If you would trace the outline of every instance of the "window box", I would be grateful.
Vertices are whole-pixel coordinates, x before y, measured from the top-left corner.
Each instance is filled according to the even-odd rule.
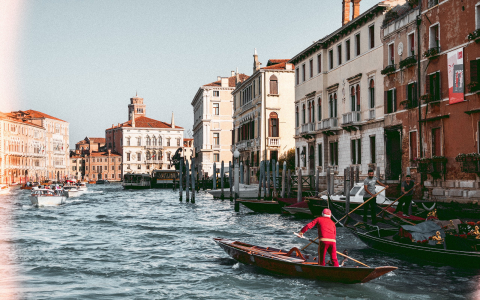
[[[381,72],[382,75],[388,75],[394,73],[396,70],[396,66],[395,64],[391,64],[384,68]]]
[[[455,159],[458,162],[463,162],[476,161],[480,161],[480,153],[470,153],[466,154],[460,153],[460,155],[459,153]]]
[[[414,8],[418,6],[418,4],[419,0],[407,0],[408,3],[411,8]]]
[[[406,109],[412,109],[418,107],[418,105],[417,101],[413,100],[405,100],[399,103]]]
[[[439,55],[441,51],[439,45],[438,47],[434,47],[429,49],[430,50],[425,51],[425,53],[423,55],[424,57],[430,59],[428,60],[432,60],[438,58]]]
[[[475,41],[476,43],[480,43],[480,29],[478,29],[467,35],[468,40]]]
[[[408,68],[417,64],[417,60],[415,55],[411,55],[413,56],[408,57],[401,61],[400,60],[399,67],[400,69],[407,68]]]
[[[465,173],[480,173],[480,161],[476,160],[472,160],[468,161],[463,161],[461,164],[461,171]]]
[[[467,87],[470,93],[475,93],[475,94],[480,92],[480,83],[478,82],[472,82],[468,84]]]
[[[438,157],[435,157],[431,158],[428,167],[427,173],[431,175],[435,178],[439,178],[443,176],[446,172],[446,164],[448,159],[442,156]]]

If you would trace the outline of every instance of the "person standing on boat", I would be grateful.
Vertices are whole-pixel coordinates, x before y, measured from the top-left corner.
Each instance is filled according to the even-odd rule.
[[[402,211],[404,216],[408,217],[409,209],[412,201],[414,186],[415,188],[415,182],[412,180],[410,175],[406,175],[405,181],[402,182],[401,186],[402,198],[399,200],[395,213]]]
[[[323,209],[322,216],[315,219],[302,228],[299,234],[302,238],[305,232],[314,227],[318,224],[318,236],[319,240],[318,251],[318,264],[325,267],[325,257],[328,250],[328,254],[329,253],[334,266],[335,267],[339,267],[336,251],[336,228],[335,224],[331,219],[331,213],[330,209]]]
[[[374,176],[374,170],[368,170],[368,177],[364,181],[364,188],[365,192],[363,198],[364,202],[370,199],[364,208],[363,220],[366,224],[368,218],[367,218],[369,207],[371,212],[372,224],[377,224],[376,215],[377,208],[376,201],[376,183],[384,187],[389,187],[379,181],[377,177]],[[369,198],[374,197],[371,199]]]

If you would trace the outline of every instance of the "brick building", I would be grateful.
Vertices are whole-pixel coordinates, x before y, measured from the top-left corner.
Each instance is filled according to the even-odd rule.
[[[479,67],[480,45],[474,41],[480,39],[480,1],[429,0],[412,1],[409,10],[398,11],[390,16],[390,21],[383,26],[384,58],[384,67],[387,71],[384,82],[385,94],[385,127],[392,133],[385,136],[391,154],[402,158],[387,160],[387,168],[392,178],[410,173],[424,182],[428,196],[440,199],[463,201],[480,198],[479,183],[479,175],[480,102]],[[413,17],[420,13],[420,45],[417,44],[416,25]],[[414,62],[420,58],[420,69]],[[403,66],[395,65],[398,61]]]
[[[84,178],[87,180],[98,180],[121,181],[122,179],[122,159],[121,155],[113,153],[109,150],[102,152],[96,152],[90,150],[89,154],[85,156],[85,173]]]

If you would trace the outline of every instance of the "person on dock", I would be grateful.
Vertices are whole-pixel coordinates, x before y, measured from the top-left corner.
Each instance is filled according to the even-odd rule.
[[[399,201],[396,208],[395,213],[402,211],[404,216],[408,217],[410,205],[411,205],[413,195],[413,191],[415,186],[415,182],[412,180],[410,175],[406,175],[405,181],[402,182],[401,187],[402,196],[403,196]]]
[[[372,224],[377,224],[376,215],[377,208],[376,201],[376,183],[384,187],[389,187],[379,181],[377,177],[374,176],[374,170],[368,170],[368,177],[364,181],[364,188],[365,192],[363,198],[364,202],[370,199],[364,208],[363,221],[366,223],[368,219],[368,213],[369,207],[371,212]],[[374,197],[371,199],[369,198]]]
[[[331,219],[331,213],[330,209],[325,208],[322,213],[322,216],[315,219],[302,228],[299,234],[302,238],[305,232],[312,228],[316,225],[318,225],[318,236],[319,240],[318,251],[318,264],[325,267],[325,257],[328,250],[328,254],[329,253],[334,266],[339,267],[336,251],[336,228],[335,224]]]

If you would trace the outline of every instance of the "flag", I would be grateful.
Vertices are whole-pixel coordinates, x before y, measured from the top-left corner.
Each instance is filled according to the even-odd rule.
[[[459,103],[464,101],[464,75],[463,52],[463,48],[451,51],[447,55],[448,78],[449,94],[449,104]]]

